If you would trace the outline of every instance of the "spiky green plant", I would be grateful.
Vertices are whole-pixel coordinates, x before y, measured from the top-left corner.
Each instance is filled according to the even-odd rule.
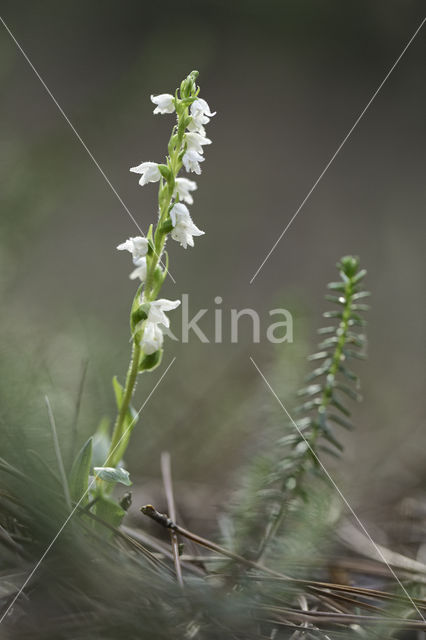
[[[262,557],[269,544],[279,530],[286,514],[309,499],[309,479],[312,473],[324,477],[323,471],[319,467],[320,456],[324,453],[339,457],[343,447],[335,433],[335,425],[351,430],[353,426],[349,419],[351,412],[344,403],[344,397],[357,401],[361,399],[359,392],[360,383],[359,378],[349,367],[349,362],[354,359],[364,359],[366,355],[366,337],[364,333],[366,322],[361,315],[369,307],[361,301],[370,294],[361,286],[366,271],[359,268],[359,258],[345,255],[337,264],[341,281],[328,283],[328,288],[334,293],[326,295],[326,300],[337,305],[337,309],[326,311],[323,315],[330,323],[317,331],[323,338],[314,354],[309,357],[310,362],[321,363],[306,377],[307,384],[297,394],[305,400],[294,411],[295,418],[287,426],[287,432],[280,440],[274,457],[266,456],[261,465],[257,464],[253,477],[250,481],[251,491],[246,492],[243,501],[245,508],[250,504],[250,515],[241,517],[244,523],[242,537],[246,538],[245,550],[258,558]],[[258,541],[258,534],[261,527],[265,530],[260,546],[256,549],[252,542],[253,538]]]
[[[362,281],[367,271],[359,268],[359,258],[345,255],[337,264],[341,281],[328,283],[328,288],[335,293],[326,295],[326,300],[338,305],[338,309],[323,312],[323,318],[338,322],[318,329],[318,333],[326,337],[318,344],[318,350],[307,359],[312,362],[322,362],[308,375],[306,380],[309,384],[300,390],[298,395],[305,398],[304,403],[296,408],[295,413],[303,416],[295,421],[297,428],[283,438],[280,444],[291,447],[291,452],[282,468],[285,482],[284,489],[288,489],[297,495],[304,496],[303,481],[305,473],[318,467],[318,459],[314,453],[324,451],[334,456],[338,455],[344,450],[335,433],[335,425],[351,430],[354,426],[349,420],[351,412],[344,403],[344,397],[357,401],[362,400],[359,393],[360,381],[358,375],[349,368],[348,363],[354,359],[366,359],[366,337],[364,330],[366,322],[360,314],[369,307],[360,301],[371,294],[362,288]]]

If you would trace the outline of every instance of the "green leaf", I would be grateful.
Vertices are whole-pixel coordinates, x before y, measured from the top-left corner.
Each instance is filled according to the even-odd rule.
[[[348,369],[344,366],[343,365],[339,365],[339,370],[346,378],[359,384],[359,377],[352,371]]]
[[[165,234],[170,233],[173,229],[173,225],[171,219],[167,219],[161,226],[159,230],[160,230],[161,233]]]
[[[353,279],[355,276],[359,267],[359,258],[356,256],[352,256],[348,255],[341,258],[341,259],[337,264],[337,266],[340,271],[342,276],[344,275],[351,279]]]
[[[308,361],[312,361],[322,359],[328,357],[330,357],[332,354],[330,352],[326,351],[321,351],[308,356]]]
[[[134,333],[136,326],[140,320],[134,321],[134,315],[141,306],[141,294],[143,286],[143,282],[138,288],[134,297],[131,308],[130,315],[130,326],[132,337]]]
[[[336,331],[336,327],[334,326],[328,326],[320,328],[317,331],[317,333],[321,335],[326,334],[333,333]]]
[[[121,508],[119,504],[112,499],[102,495],[99,496],[95,505],[95,513],[97,517],[116,528],[119,527],[123,519],[126,514],[125,510]],[[107,538],[110,537],[114,534],[104,528],[103,530]]]
[[[110,438],[109,433],[110,421],[108,417],[104,417],[100,422],[96,431],[93,437],[92,454],[92,466],[102,466],[105,462],[108,455],[110,444]]]
[[[360,394],[349,386],[339,382],[334,387],[347,395],[352,399],[358,402],[362,399]]]
[[[348,323],[350,327],[351,326],[354,326],[365,327],[367,323],[367,321],[363,318],[357,314],[353,313],[352,312]]]
[[[146,355],[141,360],[139,367],[139,372],[147,371],[151,371],[160,365],[162,358],[163,353],[163,349],[159,349],[158,351],[152,354]]]
[[[364,269],[360,271],[352,278],[354,284],[358,282],[367,274],[367,270]]]
[[[327,359],[321,367],[317,368],[310,373],[306,378],[306,381],[309,382],[315,379],[316,378],[321,376],[328,372],[331,363],[331,359]]]
[[[333,449],[322,444],[319,444],[318,447],[319,450],[324,452],[338,459],[340,458],[340,455]]]
[[[124,394],[124,389],[122,385],[118,382],[117,376],[114,376],[112,381],[113,383],[113,387],[116,401],[117,409],[120,410]]]
[[[129,477],[129,472],[124,469],[120,467],[115,468],[113,467],[94,467],[94,472],[97,477],[106,482],[111,483],[120,483],[126,486],[130,486],[132,483]]]
[[[324,425],[323,430],[322,428],[323,437],[336,447],[339,451],[343,452],[343,447],[335,437],[332,430],[328,425]]]
[[[143,308],[143,306],[141,306],[133,312],[132,311],[131,319],[131,323],[132,333],[133,333],[137,325],[142,321],[147,319],[147,313]]]
[[[335,336],[330,336],[321,342],[318,346],[318,348],[323,349],[327,349],[336,345],[339,341],[339,337]]]
[[[354,425],[352,423],[341,416],[337,414],[328,414],[328,419],[332,421],[349,430],[353,430],[354,429]]]
[[[367,297],[371,296],[371,292],[365,291],[361,291],[354,294],[353,293],[352,299],[355,300],[361,299]]]
[[[299,435],[297,433],[293,433],[285,436],[279,439],[277,444],[284,447],[292,445],[296,443],[299,439]]]
[[[344,282],[331,282],[327,285],[329,289],[334,290],[345,292],[346,286]]]
[[[351,413],[345,406],[340,403],[338,399],[337,400],[333,394],[330,404],[342,412],[345,415],[350,417]]]
[[[91,466],[93,442],[92,438],[89,438],[78,453],[73,463],[70,474],[69,481],[69,485],[71,497],[74,502],[78,502],[81,498],[82,500],[81,504],[85,504],[88,499],[87,495],[82,499],[88,488],[88,480]]]
[[[148,231],[147,236],[146,235],[148,241],[150,245],[153,245],[153,224],[150,224]]]
[[[352,310],[357,311],[367,311],[370,309],[370,305],[369,305],[362,303],[357,303],[352,305]]]
[[[168,182],[172,180],[173,179],[173,175],[170,169],[167,165],[162,164],[158,164],[158,168],[163,178],[165,178]]]
[[[337,303],[335,304],[345,305],[346,301],[346,298],[343,296],[326,295],[325,298],[327,301]]]
[[[299,390],[297,395],[302,396],[311,396],[316,394],[322,391],[322,385],[320,384],[312,384]]]
[[[361,360],[366,360],[367,357],[365,353],[360,352],[348,349],[344,349],[343,351],[344,355],[348,358],[353,358]]]
[[[346,342],[349,343],[353,344],[356,346],[361,348],[365,346],[366,342],[366,337],[362,334],[355,334],[352,332],[348,332],[347,334],[347,338]]]
[[[321,398],[316,398],[312,400],[310,400],[295,408],[295,412],[298,413],[305,411],[307,412],[313,409],[313,408],[321,405]]]

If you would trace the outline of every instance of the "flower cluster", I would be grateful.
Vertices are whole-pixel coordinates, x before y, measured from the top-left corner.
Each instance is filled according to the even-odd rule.
[[[196,182],[178,175],[182,168],[197,175],[201,174],[201,163],[205,160],[203,147],[212,143],[206,136],[205,126],[215,114],[204,99],[199,97],[199,89],[195,83],[198,73],[193,71],[181,84],[175,95],[166,93],[157,95],[151,95],[151,102],[156,105],[153,114],[169,114],[176,113],[177,118],[168,146],[168,154],[165,164],[147,161],[129,169],[140,176],[139,183],[142,187],[149,183],[159,182],[159,219],[154,231],[151,227],[146,237],[139,236],[130,238],[118,246],[118,250],[126,250],[131,253],[135,269],[130,274],[130,279],[139,279],[142,283],[137,295],[135,313],[135,302],[132,309],[133,317],[138,319],[137,323],[132,323],[133,337],[146,356],[161,351],[163,342],[163,328],[169,326],[169,321],[164,312],[174,309],[179,305],[179,301],[156,300],[160,288],[166,276],[167,269],[161,260],[168,235],[185,248],[194,246],[194,237],[205,234],[193,222],[187,205],[193,204],[193,193],[197,188]],[[143,312],[136,311],[143,308]]]
[[[200,164],[205,160],[203,147],[213,142],[206,135],[204,127],[217,112],[211,112],[209,105],[204,99],[196,97],[189,107],[189,114],[183,136],[179,170],[183,166],[187,172],[193,172],[198,175],[202,174]],[[180,203],[180,200],[192,205],[193,199],[191,192],[197,189],[196,182],[183,177],[179,177],[175,174],[174,179],[174,187],[172,197],[175,203],[169,212],[171,222],[173,227],[172,238],[180,243],[185,248],[194,246],[193,237],[205,234],[192,221],[188,208]],[[161,180],[167,166],[148,161],[131,168],[130,171],[140,175],[139,184],[143,186],[150,182],[157,182]],[[151,101],[157,105],[153,114],[172,114],[176,109],[177,98],[170,94],[161,94],[156,96],[151,96]],[[135,272],[130,277],[139,277],[139,273],[134,276]]]

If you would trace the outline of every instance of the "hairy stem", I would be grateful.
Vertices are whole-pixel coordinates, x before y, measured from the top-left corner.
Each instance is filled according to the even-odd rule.
[[[111,443],[106,465],[115,466],[120,462],[121,454],[119,447],[120,442],[124,435],[123,431],[123,427],[130,404],[136,385],[141,352],[141,348],[137,342],[133,340],[132,354],[128,370],[124,391],[123,400],[115,422]]]

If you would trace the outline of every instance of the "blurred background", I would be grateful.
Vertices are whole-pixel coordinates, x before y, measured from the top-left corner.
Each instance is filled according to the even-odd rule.
[[[346,437],[345,463],[333,472],[360,515],[377,514],[378,505],[398,499],[422,486],[425,478],[424,381],[425,314],[424,277],[426,121],[425,30],[420,33],[337,158],[251,285],[251,278],[423,18],[424,3],[412,1],[300,2],[286,0],[122,2],[14,2],[2,1],[3,19],[144,231],[156,216],[156,186],[140,187],[128,168],[146,160],[162,162],[174,117],[152,115],[151,93],[172,92],[191,69],[198,69],[202,95],[217,112],[207,131],[214,144],[208,147],[192,211],[195,223],[207,232],[187,252],[169,242],[170,266],[176,285],[169,278],[162,293],[173,300],[188,292],[191,311],[209,308],[199,326],[212,339],[216,295],[223,298],[224,344],[203,344],[193,335],[188,345],[168,340],[162,368],[140,379],[134,405],[139,408],[173,357],[177,359],[143,410],[126,462],[143,500],[158,490],[160,452],[171,451],[175,478],[203,511],[220,507],[238,485],[240,470],[265,443],[269,423],[286,423],[284,415],[249,360],[252,355],[289,409],[307,370],[305,356],[316,347],[326,283],[336,277],[335,263],[342,254],[356,253],[368,270],[367,287],[372,293],[369,321],[369,361],[356,367],[363,383],[364,403],[355,409],[356,432]],[[123,381],[129,357],[128,313],[135,286],[128,278],[131,261],[114,247],[137,230],[126,211],[72,131],[4,27],[0,29],[1,128],[0,169],[1,405],[2,443],[9,456],[19,457],[19,447],[50,447],[50,433],[43,396],[50,395],[65,457],[91,434],[103,416],[115,418],[111,379],[115,373]],[[286,307],[294,316],[294,344],[270,345],[264,337],[270,308]],[[239,344],[230,344],[230,309],[255,308],[263,320],[261,344],[252,344],[249,321],[241,332]],[[180,311],[170,313],[173,330],[179,335]]]

